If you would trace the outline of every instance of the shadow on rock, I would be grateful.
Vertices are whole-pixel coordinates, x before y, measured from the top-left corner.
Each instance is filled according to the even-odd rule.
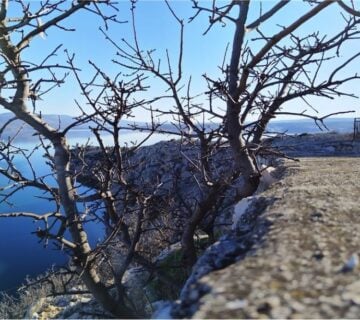
[[[263,197],[257,197],[245,213],[241,217],[237,224],[236,228],[229,234],[222,237],[215,243],[207,249],[194,266],[192,273],[186,282],[181,292],[179,301],[172,306],[170,315],[174,318],[189,318],[197,311],[201,297],[210,292],[212,288],[200,280],[208,274],[217,270],[225,268],[230,265],[243,259],[251,252],[256,249],[254,245],[261,244],[272,223],[261,215],[267,207],[274,202],[275,199],[270,199]]]

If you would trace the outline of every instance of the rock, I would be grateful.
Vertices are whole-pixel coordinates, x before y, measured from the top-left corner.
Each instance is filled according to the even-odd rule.
[[[143,289],[148,285],[150,278],[150,274],[145,268],[141,267],[137,267],[129,269],[125,273],[123,279],[123,284],[126,290],[126,292],[130,300],[140,314],[144,314],[146,306],[149,304],[149,298],[151,299],[153,297],[148,297],[149,291]]]
[[[168,248],[162,251],[154,260],[157,267],[161,274],[161,276],[155,274],[150,274],[145,268],[139,267],[129,269],[124,276],[123,283],[126,289],[127,294],[129,298],[133,303],[139,313],[144,314],[149,317],[161,302],[170,299],[174,300],[178,298],[180,290],[186,279],[187,275],[185,271],[180,267],[182,263],[182,249],[180,243],[175,243]],[[200,243],[209,239],[206,235],[197,240]]]
[[[171,245],[167,248],[166,248],[155,258],[155,262],[158,264],[160,264],[164,262],[168,259],[169,259],[169,256],[173,256],[173,255],[178,253],[180,254],[182,248],[181,246],[181,242],[177,242],[177,243]]]
[[[85,304],[91,301],[92,299],[91,297],[87,296],[81,296],[79,300],[80,303]]]
[[[60,307],[64,307],[69,305],[71,298],[71,296],[66,296],[62,295],[64,296],[59,296],[54,298],[53,303]]]
[[[237,224],[238,224],[241,218],[246,212],[246,211],[249,207],[254,199],[253,195],[248,197],[243,199],[237,203],[234,207],[233,219],[232,228],[233,230],[237,228]]]
[[[260,183],[256,191],[256,194],[258,194],[268,189],[271,185],[279,180],[274,174],[276,169],[275,168],[270,166],[266,167],[267,166],[263,165],[261,167],[261,174]]]
[[[245,299],[237,299],[232,301],[226,302],[225,308],[231,310],[233,310],[242,309],[248,305],[248,301]]]
[[[219,269],[228,265],[232,262],[234,262],[237,256],[244,248],[242,244],[238,243],[234,237],[225,236],[208,248],[204,253],[198,260],[194,266],[192,272],[190,276],[187,280],[181,292],[180,296],[181,300],[189,299],[191,301],[196,300],[199,296],[198,292],[194,291],[193,285],[202,277],[207,274],[215,270]]]
[[[43,307],[39,309],[37,313],[38,314],[38,318],[43,319],[47,319],[58,318],[59,316],[59,314],[62,310],[62,308],[51,304],[49,300],[50,299],[47,299],[47,303],[42,306]]]
[[[149,300],[151,303],[159,300],[173,300],[177,299],[187,277],[187,273],[182,267],[182,260],[183,254],[181,244],[182,243],[178,242],[163,250],[155,260],[156,265],[161,274],[160,276],[155,274],[154,275],[145,288],[145,291],[149,293]],[[208,236],[201,236],[194,241],[199,249],[204,243],[208,241]],[[163,280],[159,277],[163,277]]]
[[[267,227],[268,223],[262,220],[258,220],[255,218],[248,225],[247,231],[240,236],[235,232],[229,234],[220,238],[217,242],[210,246],[197,261],[193,268],[190,276],[187,280],[180,294],[180,302],[173,305],[171,313],[174,318],[189,317],[197,310],[200,299],[203,295],[207,294],[211,291],[211,287],[200,281],[206,275],[217,270],[222,269],[241,259],[251,248],[254,243],[260,240]],[[249,209],[244,216],[245,222],[252,214],[256,218],[256,213]]]
[[[345,289],[343,293],[342,294],[342,299],[347,301],[351,301],[352,303],[357,305],[360,306],[360,281],[357,281],[345,287]]]
[[[46,300],[45,298],[41,298],[29,306],[25,314],[25,318],[28,319],[38,318],[39,317],[38,313],[40,309],[41,309],[44,304]]]
[[[343,272],[350,272],[352,271],[358,266],[359,262],[359,258],[357,254],[355,252],[343,266],[340,271]]]
[[[76,291],[80,290],[84,290],[84,286],[78,286],[71,289],[70,290],[69,294],[43,298],[40,299],[29,307],[25,318],[34,319],[47,319],[58,318],[65,319],[72,318],[70,319],[87,318],[105,318],[111,316],[103,310],[101,306],[95,301],[91,294],[70,294],[72,290]]]
[[[139,245],[147,252],[152,252],[153,256],[161,252],[165,247],[164,243],[175,243],[179,241],[185,222],[189,217],[189,211],[184,209],[184,200],[187,207],[192,208],[203,198],[209,188],[203,180],[198,167],[200,152],[200,148],[197,142],[182,144],[178,141],[163,141],[150,146],[141,147],[136,153],[132,153],[130,149],[123,151],[124,161],[132,169],[127,171],[125,167],[126,180],[140,190],[144,195],[151,194],[154,200],[152,204],[153,210],[149,211],[143,227],[152,230],[147,233],[147,237],[142,237]],[[218,236],[224,234],[231,226],[233,200],[236,192],[235,186],[227,191],[217,213],[211,212],[200,227],[204,232]],[[229,147],[222,147],[211,155],[211,164],[214,168],[214,178],[219,177],[223,178],[231,166],[231,155]],[[87,176],[82,175],[81,180],[86,184],[88,180],[95,179],[92,171],[101,170],[101,160],[97,154],[95,148],[90,148],[86,153],[85,158],[90,169]],[[126,206],[129,210],[136,210],[139,204],[133,199],[127,199]],[[73,159],[73,170],[75,171],[83,165],[80,159],[76,159],[75,153]],[[121,194],[121,186],[113,185],[114,192]],[[134,215],[129,215],[125,217],[127,224],[132,225],[131,217]],[[119,213],[123,211],[123,203],[118,202]],[[154,181],[157,181],[158,188],[154,189]],[[161,226],[161,232],[153,226]],[[243,179],[238,179],[236,183],[241,184]]]
[[[153,309],[154,309],[151,319],[171,319],[171,310],[173,303],[170,301],[160,300],[162,301],[157,301],[152,304]]]
[[[343,274],[334,272],[343,264],[344,271],[354,271],[359,263],[357,255],[344,262],[351,253],[357,250],[358,219],[358,204],[353,195],[360,192],[354,181],[358,181],[357,158],[352,159],[310,160],[303,158],[301,162],[288,166],[287,180],[265,192],[265,196],[254,195],[238,206],[232,232],[223,227],[218,234],[226,233],[200,257],[181,291],[180,298],[176,303],[157,308],[157,301],[177,297],[153,274],[146,274],[146,270],[132,271],[127,287],[130,295],[133,287],[141,288],[131,298],[148,314],[154,308],[156,317],[169,316],[169,309],[173,317],[258,317],[262,316],[287,318],[331,315],[342,317],[346,315],[345,311],[356,308],[360,300],[354,272]],[[200,189],[194,182],[197,172],[194,164],[198,159],[199,150],[197,144],[181,145],[176,142],[162,142],[151,147],[141,148],[137,154],[128,156],[129,163],[137,168],[126,177],[145,192],[153,192],[153,181],[158,181],[161,186],[157,192],[159,208],[165,209],[166,219],[161,222],[165,230],[169,227],[175,232],[167,235],[173,244],[178,240],[183,223],[189,216],[180,210],[174,192],[178,192],[191,208],[202,196]],[[274,140],[273,144],[280,152],[288,149],[290,156],[304,156],[310,153],[320,156],[354,154],[360,150],[357,144],[348,145],[334,139],[334,135],[324,135],[315,139],[313,135],[282,137],[281,143]],[[182,275],[171,267],[179,263],[181,252],[180,244],[176,244],[161,253],[162,247],[157,249],[160,254],[154,261],[170,278],[182,281]],[[227,202],[222,206],[215,221],[225,224],[231,222],[232,208],[230,204],[235,194],[232,189],[226,196]],[[224,161],[229,152],[225,148],[212,159],[220,177],[228,170],[229,162]],[[271,172],[264,171],[264,183],[272,180]],[[173,181],[174,173],[178,178],[178,185],[175,191]],[[274,200],[276,205],[264,211]],[[341,186],[341,191],[334,191],[334,186]],[[344,165],[334,170],[341,160]],[[200,227],[206,231],[206,223]],[[181,156],[179,148],[186,157]],[[329,296],[323,297],[324,291]],[[341,184],[340,176],[345,183]],[[175,199],[173,203],[167,199]],[[237,185],[242,183],[240,178]]]
[[[360,219],[358,207],[359,182],[360,174],[359,158],[352,157],[323,158],[303,158],[300,163],[287,162],[284,182],[265,191],[259,200],[255,195],[253,202],[240,218],[233,232],[223,237],[216,243],[207,249],[195,265],[192,273],[181,293],[180,299],[172,306],[171,315],[176,318],[358,318],[360,313],[360,282],[358,278],[358,249],[360,238]],[[339,272],[339,266],[343,266],[343,272]]]

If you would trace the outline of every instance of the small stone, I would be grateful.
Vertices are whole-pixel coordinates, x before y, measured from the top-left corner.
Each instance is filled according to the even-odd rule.
[[[340,271],[346,273],[346,272],[350,272],[352,271],[358,266],[359,262],[359,258],[357,254],[356,253],[352,255],[351,256],[341,269]]]
[[[247,300],[243,299],[235,299],[237,300],[227,302],[225,306],[225,309],[234,310],[238,309],[242,309],[248,305],[248,304]]]
[[[344,316],[343,318],[350,319],[358,319],[359,317],[359,310],[358,306],[351,306],[347,311]]]
[[[54,300],[54,304],[60,307],[66,307],[69,303],[69,299],[68,299],[64,296],[60,296],[55,299]]]
[[[53,305],[47,305],[47,307],[42,309],[39,316],[41,320],[42,319],[45,319],[56,318],[60,312],[61,308],[58,307]]]
[[[87,303],[91,301],[91,297],[85,296],[83,297],[81,297],[79,301],[81,301],[79,302],[84,304]]]
[[[290,308],[286,306],[280,306],[276,308],[274,308],[271,312],[271,318],[280,319],[286,319],[290,317],[291,313],[292,313]]]
[[[342,299],[347,301],[351,301],[353,304],[360,305],[360,281],[357,281],[353,283],[347,286],[346,286],[345,290],[342,295]]]
[[[300,313],[304,311],[305,310],[305,306],[301,303],[297,301],[293,300],[295,301],[291,301],[291,308],[295,311]]]
[[[328,304],[334,307],[335,307],[339,308],[343,306],[344,303],[342,301],[339,295],[336,295],[331,297],[325,296],[320,296],[318,299],[319,302]]]
[[[28,307],[28,310],[26,311],[25,318],[32,318],[36,317],[34,315],[36,314],[38,318],[38,313],[44,305],[46,301],[46,299],[45,298],[41,298],[39,299]]]
[[[78,302],[76,301],[70,301],[68,306],[71,307],[72,307],[78,304]]]
[[[266,297],[268,298],[266,299],[269,304],[270,304],[272,308],[276,308],[276,307],[280,306],[281,302],[280,298],[277,296],[268,296],[270,297]]]
[[[329,305],[326,303],[321,303],[320,306],[320,310],[323,316],[323,317],[330,318],[333,313],[333,308]]]

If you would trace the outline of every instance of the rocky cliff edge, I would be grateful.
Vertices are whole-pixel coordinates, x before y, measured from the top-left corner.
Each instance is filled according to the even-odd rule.
[[[199,318],[360,318],[360,287],[358,258],[360,238],[360,157],[328,157],[326,158],[302,158],[299,163],[285,162],[284,178],[255,199],[253,203],[239,221],[234,233],[222,239],[205,253],[195,266],[193,274],[182,291],[181,298],[169,311],[172,317]],[[159,318],[167,313],[159,313]],[[248,217],[252,222],[247,224]]]

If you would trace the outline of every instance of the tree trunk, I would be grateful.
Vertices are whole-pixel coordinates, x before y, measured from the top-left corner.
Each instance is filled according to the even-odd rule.
[[[79,272],[83,281],[96,300],[104,307],[104,309],[110,312],[115,316],[122,318],[135,318],[135,314],[124,304],[124,300],[121,296],[117,302],[110,294],[109,291],[101,281],[93,263],[91,263],[91,250],[86,233],[80,220],[75,198],[75,189],[73,185],[69,171],[70,165],[70,154],[64,137],[60,137],[53,141],[55,152],[54,160],[61,202],[65,212],[70,221],[69,229],[74,241],[79,247],[75,255],[76,263]]]
[[[240,199],[252,195],[256,190],[260,180],[260,175],[255,167],[254,162],[246,146],[243,136],[243,127],[240,119],[241,107],[238,102],[244,86],[244,83],[238,83],[239,78],[240,60],[242,48],[245,36],[245,28],[250,1],[238,1],[239,13],[236,22],[236,27],[233,40],[232,49],[228,78],[229,97],[227,101],[226,128],[231,149],[233,153],[235,170],[243,176],[244,184],[237,194]],[[247,70],[243,70],[243,72],[248,72]]]
[[[196,247],[194,241],[194,235],[197,228],[207,213],[208,213],[215,207],[218,200],[219,195],[222,194],[225,186],[215,185],[208,194],[205,200],[201,201],[186,224],[182,235],[181,242],[183,253],[183,259],[186,266],[190,269],[195,263],[197,258]]]
[[[52,127],[37,115],[28,111],[26,104],[30,93],[28,74],[21,61],[20,54],[21,50],[13,46],[4,23],[0,23],[0,50],[7,59],[14,78],[17,82],[16,87],[16,92],[11,102],[0,96],[0,104],[6,109],[12,112],[19,119],[25,122],[37,132],[47,138],[52,144],[54,148],[54,167],[56,175],[60,200],[62,206],[66,217],[69,223],[69,229],[72,239],[76,246],[73,252],[74,262],[83,281],[96,300],[107,310],[117,317],[134,318],[134,314],[123,302],[123,297],[119,297],[119,301],[116,301],[110,294],[108,290],[101,280],[91,260],[91,248],[76,205],[76,193],[70,172],[70,155],[65,136],[60,132]]]

